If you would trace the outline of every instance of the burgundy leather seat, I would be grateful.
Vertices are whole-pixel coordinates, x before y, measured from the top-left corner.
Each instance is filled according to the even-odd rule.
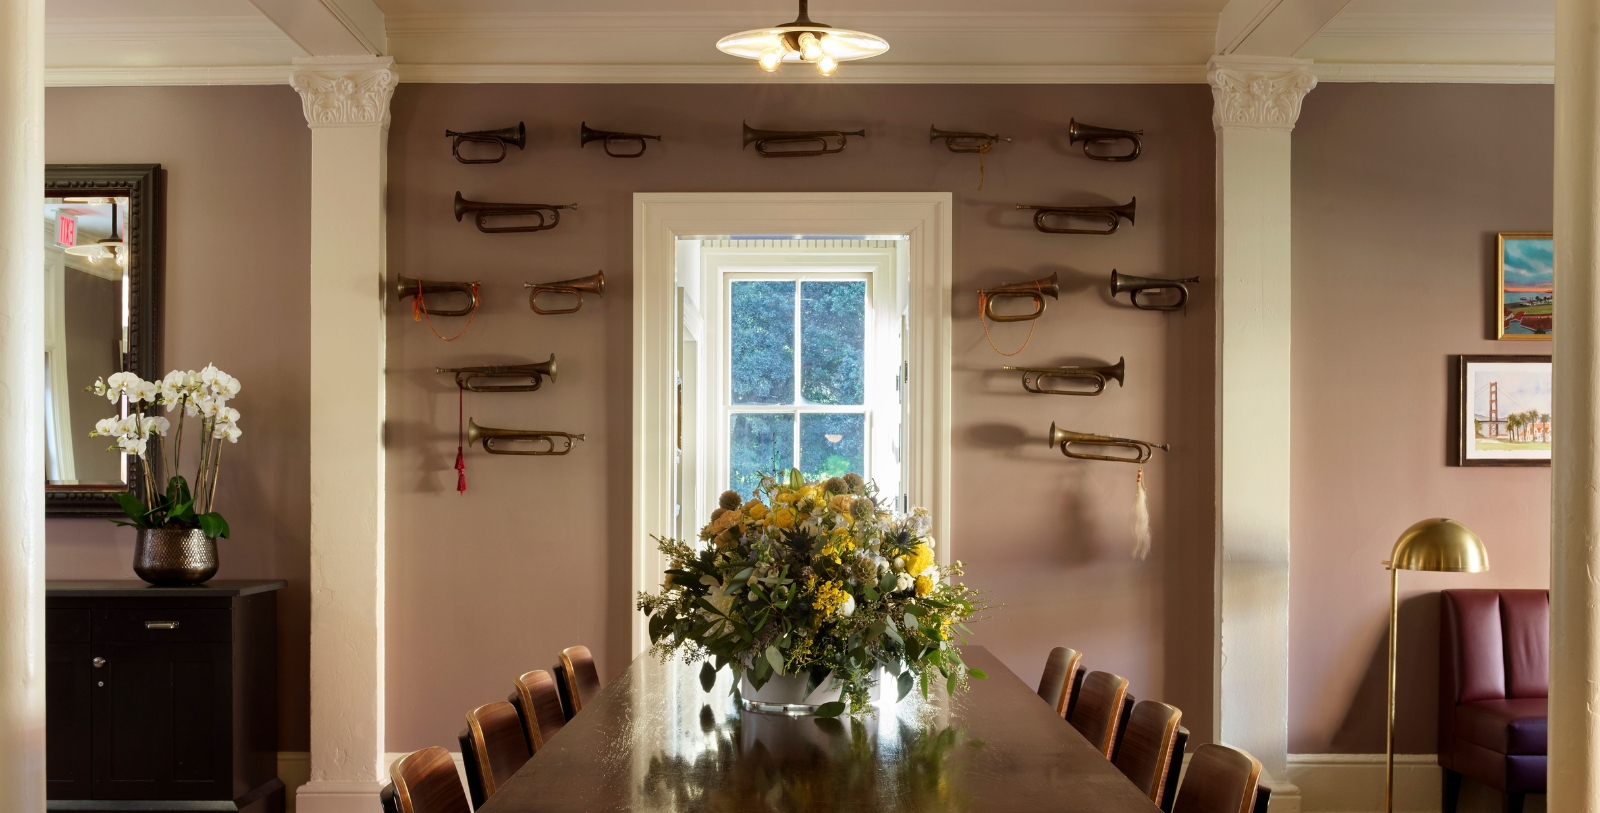
[[[1438,757],[1444,772],[1443,813],[1454,813],[1462,776],[1470,777],[1504,793],[1506,813],[1520,813],[1525,793],[1544,793],[1546,784],[1549,606],[1547,590],[1446,590],[1441,597],[1440,703]]]

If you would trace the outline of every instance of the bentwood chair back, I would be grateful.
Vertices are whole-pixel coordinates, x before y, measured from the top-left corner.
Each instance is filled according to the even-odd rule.
[[[399,804],[400,813],[472,813],[450,753],[442,747],[433,746],[409,754],[394,763],[390,768],[390,774]]]
[[[1261,764],[1251,755],[1241,750],[1221,745],[1208,743],[1198,747],[1192,757],[1174,804],[1173,813],[1253,813],[1256,805],[1257,785],[1261,771]]]
[[[1129,683],[1126,678],[1107,672],[1093,671],[1085,676],[1077,701],[1068,720],[1094,747],[1109,759],[1113,757],[1116,744],[1118,728]]]
[[[467,713],[467,717],[478,774],[478,783],[483,790],[484,800],[490,798],[531,756],[521,720],[514,706],[507,702],[495,702],[478,707]]]
[[[1041,698],[1050,703],[1060,717],[1065,718],[1081,678],[1079,664],[1082,654],[1076,650],[1065,647],[1056,647],[1049,653],[1039,685],[1038,693]]]
[[[1171,813],[1178,788],[1187,743],[1190,736],[1189,730],[1180,724],[1176,731],[1175,740],[1166,776],[1165,785],[1160,804],[1161,809],[1166,813]]]
[[[561,661],[568,683],[568,689],[573,715],[582,710],[583,706],[599,692],[601,685],[596,666],[589,650],[584,646],[572,646],[561,651]]]
[[[544,670],[535,670],[523,674],[516,679],[516,695],[527,741],[532,753],[537,753],[549,739],[563,727],[566,721],[555,680],[550,673]]]
[[[1115,766],[1158,806],[1162,803],[1181,714],[1177,708],[1163,703],[1147,700],[1138,702],[1132,709],[1114,760]]]

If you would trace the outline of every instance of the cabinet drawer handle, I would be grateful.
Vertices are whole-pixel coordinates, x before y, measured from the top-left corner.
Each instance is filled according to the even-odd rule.
[[[92,664],[94,668],[102,668],[106,664],[106,660],[102,657],[97,656],[92,659]]]
[[[145,628],[152,630],[170,630],[177,629],[179,625],[179,621],[145,621]]]

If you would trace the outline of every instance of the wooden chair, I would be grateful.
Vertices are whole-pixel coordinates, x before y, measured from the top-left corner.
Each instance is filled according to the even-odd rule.
[[[573,646],[562,650],[560,658],[568,683],[568,689],[573,715],[580,711],[585,703],[591,700],[599,691],[602,685],[590,651],[584,646]]]
[[[486,801],[532,756],[520,718],[514,706],[507,702],[495,702],[474,709],[467,714],[479,785]]]
[[[1203,744],[1194,752],[1174,804],[1173,813],[1255,813],[1257,797],[1257,785],[1261,771],[1261,764],[1251,755],[1241,750],[1217,744]]]
[[[1056,647],[1050,652],[1039,684],[1038,695],[1053,706],[1060,717],[1066,718],[1082,679],[1082,670],[1079,666],[1082,654],[1076,650],[1064,647]]]
[[[1093,746],[1109,759],[1114,756],[1118,730],[1129,683],[1127,679],[1111,673],[1097,671],[1086,674],[1076,702],[1068,720]]]
[[[390,766],[390,774],[401,813],[472,813],[450,753],[442,747],[434,746],[410,753]]]
[[[1181,713],[1176,707],[1154,701],[1147,700],[1139,702],[1133,707],[1114,760],[1115,766],[1158,806],[1162,804],[1167,785],[1167,773],[1171,765]]]
[[[563,727],[567,719],[563,710],[556,682],[552,675],[544,670],[533,670],[516,678],[516,698],[526,737],[531,753],[537,753],[549,739]]]
[[[1180,724],[1176,730],[1174,746],[1166,776],[1165,785],[1160,804],[1161,809],[1166,813],[1172,813],[1172,809],[1177,792],[1187,744],[1190,734],[1189,730]]]

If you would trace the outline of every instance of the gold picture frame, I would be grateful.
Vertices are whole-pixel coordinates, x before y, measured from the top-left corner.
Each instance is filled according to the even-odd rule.
[[[1549,232],[1502,232],[1497,235],[1495,314],[1496,338],[1500,340],[1520,340],[1551,341],[1553,333],[1553,235]],[[1512,277],[1511,286],[1507,284],[1508,269]]]

